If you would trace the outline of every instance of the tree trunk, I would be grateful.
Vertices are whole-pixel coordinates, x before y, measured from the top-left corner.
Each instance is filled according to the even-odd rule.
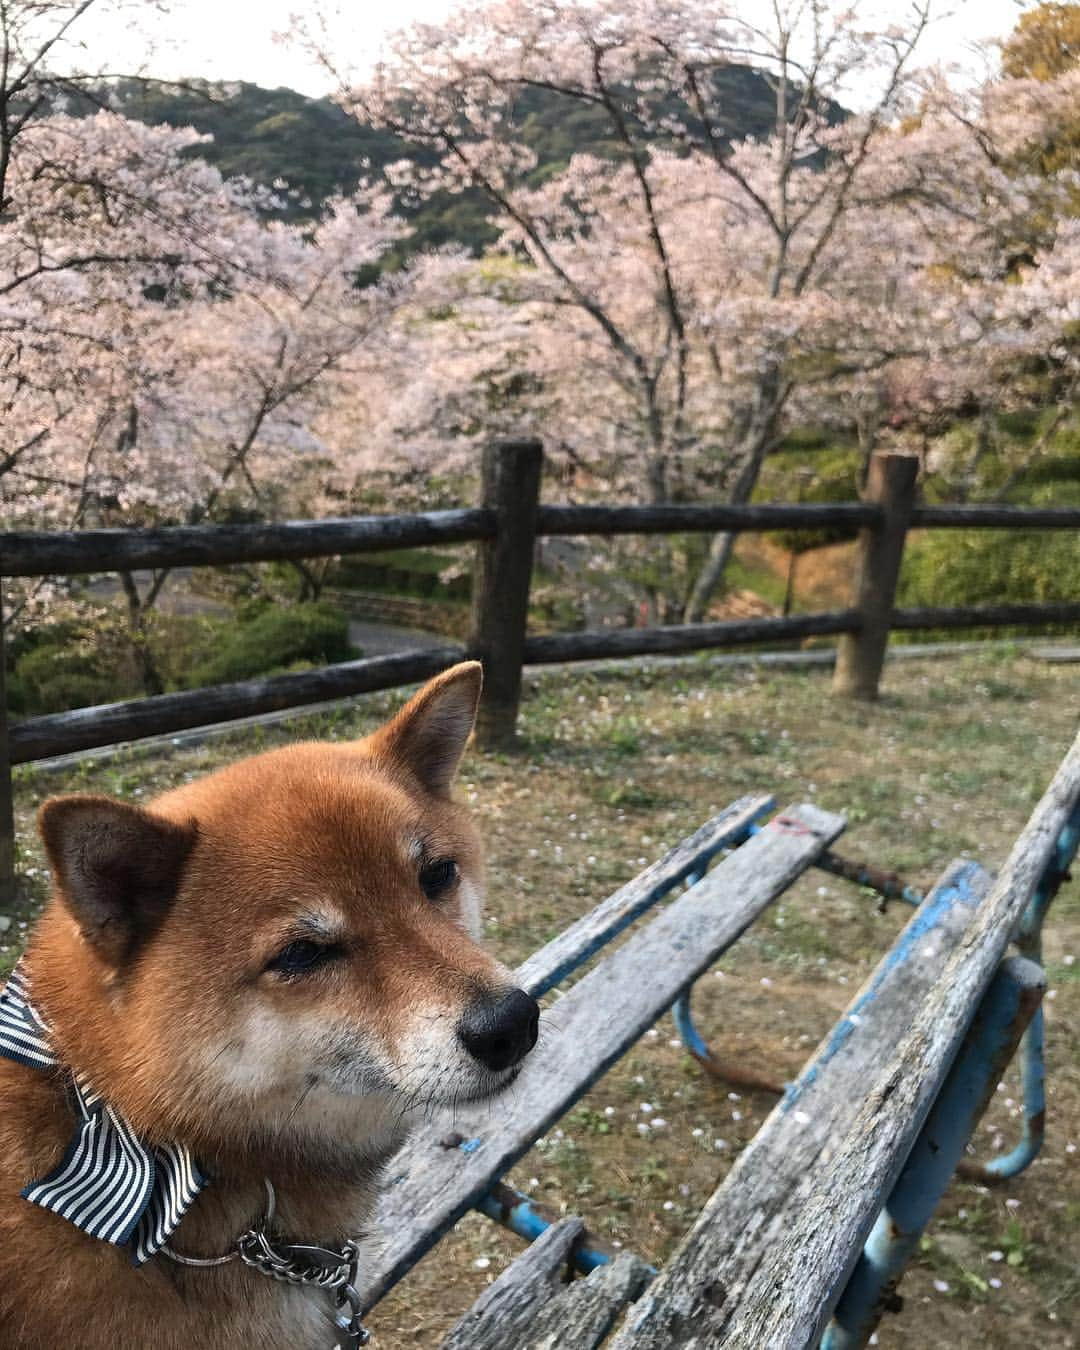
[[[771,366],[761,377],[742,447],[737,458],[742,464],[729,497],[729,504],[744,505],[748,503],[755,487],[766,452],[773,446],[782,402],[779,391],[779,371]],[[729,561],[735,540],[735,533],[728,531],[713,535],[707,557],[695,581],[683,613],[684,623],[695,623],[703,620],[710,601]]]
[[[864,494],[869,473],[870,462],[878,442],[878,436],[884,405],[884,395],[880,383],[875,388],[875,397],[857,413],[856,420],[857,437],[860,457],[857,487],[860,497]]]
[[[164,680],[156,666],[149,644],[146,621],[148,608],[143,602],[132,573],[124,571],[119,574],[127,602],[130,643],[144,692],[151,697],[165,692]],[[160,589],[160,585],[154,584],[154,598]]]
[[[964,503],[970,500],[978,482],[978,472],[981,464],[996,448],[997,439],[995,417],[996,408],[988,402],[980,402],[976,424],[976,436],[973,456],[965,469],[960,483],[953,488],[953,499],[958,503]]]
[[[683,622],[688,623],[701,622],[730,558],[736,536],[734,532],[726,531],[713,535],[707,557],[696,579],[683,613]],[[749,449],[744,465],[737,478],[729,499],[731,505],[744,505],[748,503],[757,481],[766,450],[772,437],[758,434]]]
[[[800,555],[796,549],[792,548],[789,557],[786,585],[782,612],[784,617],[791,615],[794,600],[797,566]]]
[[[316,602],[320,599],[323,583],[323,576],[315,571],[316,570],[303,562],[294,560],[290,564],[297,573],[300,579],[300,586],[298,596],[298,603],[310,602]]]

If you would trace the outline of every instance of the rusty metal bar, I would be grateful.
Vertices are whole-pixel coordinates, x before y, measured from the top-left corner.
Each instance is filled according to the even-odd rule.
[[[814,866],[829,873],[843,878],[857,885],[871,889],[882,897],[882,911],[889,900],[898,900],[917,908],[923,902],[923,893],[905,881],[897,873],[878,868],[866,862],[847,859],[827,849],[819,857]]]

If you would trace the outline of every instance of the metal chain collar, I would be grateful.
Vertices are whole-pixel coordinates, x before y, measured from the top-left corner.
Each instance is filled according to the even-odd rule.
[[[356,1287],[359,1262],[359,1249],[356,1241],[347,1241],[341,1249],[330,1249],[315,1245],[274,1243],[266,1233],[273,1221],[276,1205],[275,1191],[269,1179],[265,1179],[268,1209],[261,1221],[241,1234],[230,1251],[218,1257],[202,1258],[185,1255],[164,1244],[161,1253],[179,1264],[201,1268],[224,1265],[238,1259],[251,1269],[273,1280],[292,1285],[322,1289],[334,1296],[333,1326],[338,1338],[335,1350],[358,1350],[369,1343],[370,1334],[361,1323],[361,1299]]]

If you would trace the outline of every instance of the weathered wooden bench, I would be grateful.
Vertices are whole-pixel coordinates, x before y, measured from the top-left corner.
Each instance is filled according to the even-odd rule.
[[[486,1291],[444,1342],[455,1350],[565,1350],[727,1346],[763,1350],[823,1345],[832,1350],[865,1345],[953,1173],[993,1088],[1024,1037],[1026,1135],[1013,1153],[982,1168],[982,1176],[1014,1176],[1038,1152],[1042,1112],[1040,925],[1080,841],[1080,743],[1078,738],[995,879],[970,860],[951,864],[724,1179],[665,1268],[658,1275],[630,1254],[599,1251],[578,1218],[548,1224],[529,1199],[499,1184],[501,1176],[670,1007],[691,1050],[709,1058],[689,1016],[691,985],[799,875],[812,865],[850,871],[828,851],[846,822],[812,805],[794,806],[761,823],[773,805],[767,797],[744,797],[527,960],[517,975],[531,993],[547,993],[684,881],[688,888],[581,977],[555,1003],[559,1035],[542,1039],[504,1110],[460,1110],[422,1130],[395,1161],[381,1213],[385,1247],[370,1269],[364,1297],[369,1308],[472,1206],[536,1241]],[[894,878],[877,878],[880,889],[897,889]]]

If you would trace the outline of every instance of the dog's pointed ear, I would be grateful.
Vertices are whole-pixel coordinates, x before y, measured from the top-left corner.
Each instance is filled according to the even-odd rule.
[[[482,667],[478,661],[468,661],[455,666],[428,682],[368,743],[377,757],[384,757],[405,766],[431,795],[447,797],[473,726],[482,684]]]
[[[85,936],[108,963],[119,966],[158,926],[176,895],[185,865],[197,836],[196,822],[176,823],[145,809],[102,796],[76,795],[51,798],[42,805],[38,817],[38,826],[61,897]]]

